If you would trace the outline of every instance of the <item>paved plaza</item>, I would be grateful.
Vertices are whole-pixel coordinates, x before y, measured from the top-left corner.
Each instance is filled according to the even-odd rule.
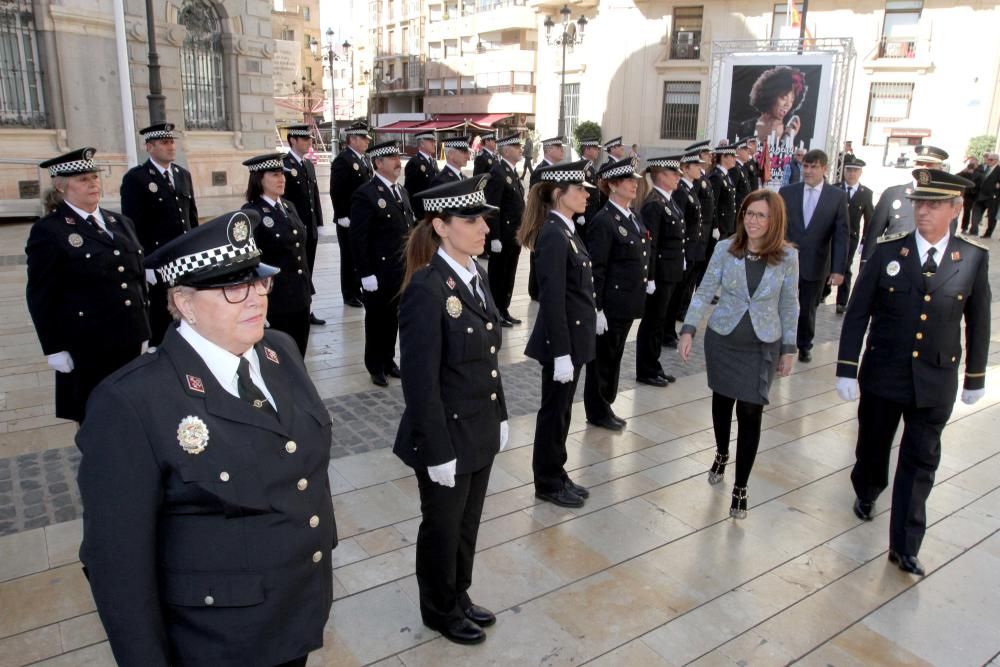
[[[776,381],[765,416],[761,449],[749,483],[750,516],[739,523],[728,518],[731,469],[724,485],[708,486],[705,475],[715,453],[700,337],[692,361],[680,365],[673,350],[664,350],[663,361],[679,381],[663,390],[634,384],[634,342],[627,349],[615,412],[629,420],[621,434],[585,427],[582,405],[575,406],[569,449],[573,479],[592,488],[591,499],[578,511],[536,502],[531,481],[531,441],[540,389],[539,366],[522,355],[538,307],[526,298],[527,262],[522,260],[512,313],[526,322],[505,332],[501,364],[511,423],[511,446],[495,460],[480,536],[472,599],[499,614],[485,644],[466,648],[449,643],[421,624],[413,562],[420,507],[415,479],[390,451],[403,403],[398,380],[385,390],[372,386],[362,363],[363,311],[344,307],[338,294],[338,251],[333,228],[327,225],[319,250],[315,311],[329,323],[312,329],[307,365],[334,421],[330,476],[341,543],[333,554],[336,597],[323,650],[311,656],[309,665],[682,665],[771,665],[798,661],[807,665],[1000,665],[1000,356],[1000,260],[993,258],[993,338],[985,398],[973,407],[958,403],[945,433],[942,462],[928,506],[929,530],[920,556],[929,574],[918,580],[887,563],[889,494],[883,494],[871,524],[854,518],[849,477],[856,433],[856,404],[841,403],[833,388],[839,320],[830,304],[820,307],[813,364],[797,363],[793,376]],[[0,227],[0,665],[115,665],[77,558],[81,530],[74,425],[53,417],[53,374],[45,364],[24,303],[26,225]]]

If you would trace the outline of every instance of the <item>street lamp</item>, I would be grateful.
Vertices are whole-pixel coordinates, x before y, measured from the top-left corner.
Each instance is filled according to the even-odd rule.
[[[333,155],[339,155],[338,144],[339,132],[337,127],[336,108],[336,101],[335,97],[336,93],[334,68],[333,64],[336,57],[333,51],[334,44],[333,37],[334,33],[333,29],[328,27],[325,33],[327,40],[327,59],[329,67],[331,91],[331,147]]]
[[[568,135],[565,126],[565,88],[566,54],[567,45],[571,47],[582,43],[586,26],[588,22],[585,16],[581,15],[574,24],[570,22],[571,11],[566,4],[559,10],[561,25],[561,32],[557,37],[552,37],[552,29],[556,25],[551,16],[547,16],[543,24],[546,30],[546,40],[549,45],[562,46],[562,52],[559,116],[560,135]]]
[[[351,98],[351,109],[350,116],[352,120],[355,116],[355,110],[354,73],[354,52],[351,50],[352,46],[349,41],[345,39],[341,46],[345,55],[350,53],[350,68],[351,74],[350,78]]]
[[[383,72],[383,65],[380,61],[373,64],[372,77],[374,85],[375,110],[372,109],[373,105],[370,98],[369,101],[369,126],[373,128],[374,116],[378,113],[379,95],[379,88]]]

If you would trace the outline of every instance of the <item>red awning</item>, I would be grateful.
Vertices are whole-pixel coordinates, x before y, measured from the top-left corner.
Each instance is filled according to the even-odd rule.
[[[409,134],[430,131],[446,131],[462,129],[467,125],[472,129],[483,130],[491,129],[493,124],[501,120],[509,118],[511,114],[436,114],[432,119],[423,121],[405,120],[398,121],[374,129],[378,132],[398,133]]]
[[[407,132],[412,127],[420,125],[425,122],[422,120],[400,120],[385,126],[375,128],[376,131],[383,132]]]
[[[491,129],[494,124],[511,116],[513,114],[495,113],[487,114],[437,114],[432,118],[436,121],[449,121],[458,124],[463,124],[467,121],[470,126],[480,129]]]

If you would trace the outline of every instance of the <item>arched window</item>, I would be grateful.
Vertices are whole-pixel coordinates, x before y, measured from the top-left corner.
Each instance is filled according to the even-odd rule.
[[[179,14],[179,23],[187,28],[188,34],[181,49],[181,77],[186,129],[227,129],[228,123],[225,102],[221,26],[218,14],[210,2],[203,0],[186,0]]]
[[[14,125],[19,126],[42,127],[47,123],[42,87],[35,27],[33,17],[32,3],[27,0],[0,0],[0,126]]]

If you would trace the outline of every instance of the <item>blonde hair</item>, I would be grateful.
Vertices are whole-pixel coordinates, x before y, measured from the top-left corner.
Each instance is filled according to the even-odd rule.
[[[174,297],[178,294],[191,294],[198,290],[191,287],[182,285],[178,285],[167,289],[167,308],[169,313],[175,321],[179,321],[183,319],[183,315],[176,306]]]

